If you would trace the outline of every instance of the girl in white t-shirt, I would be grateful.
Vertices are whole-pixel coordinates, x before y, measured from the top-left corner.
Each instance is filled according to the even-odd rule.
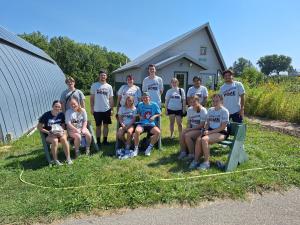
[[[187,128],[183,130],[180,140],[180,148],[181,146],[180,153],[178,159],[182,159],[186,157],[188,157],[188,159],[192,159],[194,158],[194,154],[195,142],[197,138],[198,137],[202,135],[202,131],[204,127],[206,119],[207,114],[207,110],[200,104],[198,96],[192,96],[190,100],[190,102],[191,106],[188,108],[187,113],[187,117],[188,123]]]
[[[90,155],[90,147],[92,139],[91,135],[88,129],[87,128],[87,114],[85,109],[80,106],[76,98],[72,96],[69,103],[71,108],[66,111],[66,123],[69,136],[73,138],[74,139],[75,157],[79,156],[80,152],[79,150],[82,140],[82,138],[85,138],[86,155]]]
[[[117,133],[117,138],[125,143],[126,150],[130,149],[131,142],[132,138],[132,135],[134,131],[134,126],[136,118],[136,108],[134,104],[134,97],[132,96],[127,96],[126,98],[125,105],[120,107],[118,113],[118,118],[120,126],[120,127]],[[125,134],[127,134],[127,136],[125,139]]]
[[[172,78],[171,83],[171,87],[173,87],[166,92],[165,101],[166,115],[170,116],[169,117],[170,123],[170,128],[171,138],[173,138],[174,130],[174,128],[175,118],[178,126],[179,137],[181,137],[182,129],[182,117],[185,112],[186,114],[186,102],[185,93],[184,89],[178,87],[179,83],[177,79],[178,78]]]
[[[205,170],[210,168],[210,164],[209,160],[210,154],[209,145],[215,143],[222,141],[226,139],[228,135],[227,130],[227,125],[229,121],[229,113],[227,109],[222,105],[223,101],[223,96],[220,94],[214,94],[212,97],[213,106],[208,111],[207,117],[207,121],[205,126],[205,130],[202,136],[198,137],[196,141],[195,152],[195,156],[194,160],[190,165],[190,169],[194,169],[197,168],[201,170]],[[204,156],[204,162],[200,164],[199,160],[202,155]]]

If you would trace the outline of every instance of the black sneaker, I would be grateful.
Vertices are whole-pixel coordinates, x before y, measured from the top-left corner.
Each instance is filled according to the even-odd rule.
[[[103,141],[102,144],[105,145],[109,145],[109,142],[107,141]]]

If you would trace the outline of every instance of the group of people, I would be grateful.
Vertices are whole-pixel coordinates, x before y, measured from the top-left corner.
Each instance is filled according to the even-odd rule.
[[[209,145],[223,140],[228,136],[227,127],[230,118],[235,122],[242,123],[244,112],[244,97],[245,91],[242,83],[234,81],[232,70],[227,70],[222,73],[225,83],[221,86],[219,94],[212,95],[212,107],[207,110],[205,107],[207,103],[208,91],[206,87],[201,85],[202,79],[196,75],[193,79],[193,86],[189,88],[186,95],[184,89],[180,88],[177,78],[171,78],[171,87],[165,94],[165,112],[170,122],[170,137],[174,138],[174,125],[176,120],[178,127],[180,146],[180,151],[178,159],[191,159],[190,169],[206,169],[210,168],[209,159]],[[145,156],[150,156],[153,148],[160,136],[160,119],[162,115],[161,104],[161,97],[164,87],[162,78],[156,75],[155,65],[151,64],[147,67],[149,75],[143,80],[142,91],[134,82],[134,78],[131,74],[126,77],[127,84],[122,85],[117,93],[116,116],[119,126],[115,137],[122,142],[127,150],[134,146],[130,153],[132,157],[138,156],[140,135],[146,131],[151,136],[149,144],[145,151]],[[68,142],[67,135],[64,131],[66,129],[69,136],[74,139],[75,157],[80,154],[79,146],[85,146],[86,154],[90,154],[91,135],[87,127],[88,122],[85,107],[85,98],[82,92],[75,88],[75,80],[71,77],[67,77],[66,82],[68,89],[63,92],[60,100],[53,101],[52,110],[43,114],[39,120],[38,129],[46,135],[46,141],[51,144],[51,151],[55,164],[61,165],[57,158],[57,147],[59,142],[62,144],[68,164],[72,164]],[[98,82],[93,83],[90,90],[90,100],[91,112],[95,118],[97,144],[101,147],[108,144],[109,123],[111,125],[114,112],[114,94],[112,86],[107,83],[107,72],[102,69],[99,73]],[[187,127],[183,130],[182,119],[187,115]],[[57,125],[62,127],[61,132],[56,132]],[[200,159],[203,155],[204,161],[200,164]]]

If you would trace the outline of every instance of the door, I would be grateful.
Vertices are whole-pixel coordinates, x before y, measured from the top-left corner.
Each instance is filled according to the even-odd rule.
[[[174,77],[178,79],[179,83],[179,87],[184,89],[186,93],[187,84],[188,72],[183,72],[177,71],[175,72],[174,73]]]

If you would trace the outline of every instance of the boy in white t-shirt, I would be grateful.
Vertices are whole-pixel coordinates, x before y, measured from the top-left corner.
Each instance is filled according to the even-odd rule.
[[[143,92],[148,92],[150,95],[151,101],[156,103],[161,109],[161,96],[163,92],[164,88],[163,86],[163,82],[162,78],[156,75],[156,69],[154,64],[150,64],[148,67],[149,76],[147,77],[143,80],[142,89]]]
[[[103,70],[102,69],[99,73],[99,81],[92,84],[90,91],[91,96],[90,97],[91,112],[94,116],[96,123],[96,133],[97,141],[98,145],[100,145],[101,135],[101,128],[103,123],[103,144],[106,145],[108,144],[107,138],[109,130],[108,125],[112,123],[111,118],[111,117],[113,113],[114,102],[113,97],[113,90],[111,85],[110,85],[106,82],[107,78],[107,73]]]
[[[202,80],[201,77],[197,76],[193,77],[193,86],[188,89],[187,96],[188,105],[190,106],[191,105],[190,102],[191,97],[195,96],[196,95],[198,96],[200,100],[200,103],[203,107],[206,104],[208,95],[208,91],[206,87],[201,85]]]
[[[225,82],[220,88],[220,94],[222,94],[224,99],[223,103],[224,105],[228,110],[230,115],[229,114],[230,119],[234,122],[242,123],[243,121],[244,114],[245,96],[245,90],[243,84],[240,82],[232,80],[234,75],[233,71],[229,70],[225,70],[222,74]]]

